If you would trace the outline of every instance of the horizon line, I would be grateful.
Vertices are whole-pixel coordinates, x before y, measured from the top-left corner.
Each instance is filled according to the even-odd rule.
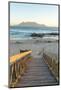
[[[16,26],[21,24],[22,23],[33,23],[46,26],[47,27],[59,27],[57,26],[52,26],[41,23],[43,24],[41,24],[37,22],[31,21],[22,21],[22,22],[15,24],[10,24],[10,26]]]

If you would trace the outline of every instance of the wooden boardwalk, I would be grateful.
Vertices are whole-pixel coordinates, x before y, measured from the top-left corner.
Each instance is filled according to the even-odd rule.
[[[49,85],[57,85],[58,83],[55,78],[52,74],[47,65],[44,61],[42,57],[42,55],[38,57],[34,57],[31,61],[26,64],[28,64],[28,68],[24,75],[24,77],[23,75],[21,79],[16,86],[17,87],[31,86],[36,86]]]

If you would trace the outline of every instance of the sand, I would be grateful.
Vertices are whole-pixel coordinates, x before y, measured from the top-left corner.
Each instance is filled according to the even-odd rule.
[[[10,56],[12,56],[19,53],[21,51],[19,50],[31,49],[32,51],[32,56],[35,57],[39,56],[41,52],[46,51],[51,53],[57,56],[58,56],[58,41],[57,40],[53,40],[53,39],[49,41],[50,40],[44,39],[37,38],[37,39],[23,40],[10,40],[10,44],[9,48],[10,46],[9,50],[10,48],[9,52]]]

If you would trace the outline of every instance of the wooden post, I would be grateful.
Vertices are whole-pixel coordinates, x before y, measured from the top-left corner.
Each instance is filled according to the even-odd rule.
[[[11,63],[10,70],[10,86],[12,87],[16,86],[15,85],[24,73],[26,71],[26,67],[27,67],[26,63],[29,58],[28,59],[28,54],[29,56],[32,51],[26,51],[28,52],[24,52],[20,54],[15,55],[11,57],[10,58],[10,65]]]

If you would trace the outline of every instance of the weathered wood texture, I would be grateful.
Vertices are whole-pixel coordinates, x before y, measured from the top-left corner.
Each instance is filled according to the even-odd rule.
[[[55,78],[50,71],[47,65],[44,61],[41,55],[40,57],[34,58],[29,62],[27,63],[28,67],[27,71],[25,72],[24,76],[22,76],[21,80],[17,83],[16,87],[20,87],[29,86],[36,86],[49,85],[57,85],[58,83]]]
[[[17,83],[19,79],[21,79],[22,76],[25,72],[27,68],[27,63],[31,58],[31,52],[33,51],[26,51],[28,52],[24,52],[20,54],[15,55],[11,57],[10,58],[10,64],[9,68],[10,66],[9,73],[9,87],[15,87],[15,86]]]
[[[50,56],[47,54],[43,53],[43,57],[44,57],[46,63],[53,74],[57,81],[59,81],[59,63],[58,58],[54,58],[54,57],[50,55]]]

